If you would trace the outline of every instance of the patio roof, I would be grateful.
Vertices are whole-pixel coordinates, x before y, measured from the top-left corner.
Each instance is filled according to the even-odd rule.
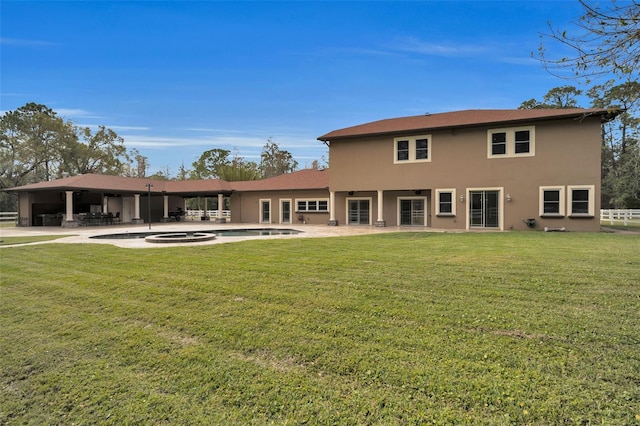
[[[167,181],[144,178],[138,178],[93,174],[86,174],[26,185],[8,189],[9,192],[22,192],[55,190],[66,191],[80,191],[84,190],[93,191],[127,193],[142,193],[148,191],[146,184],[152,184],[151,192],[182,195],[202,195],[240,191],[289,190],[316,189],[329,189],[328,170],[305,169],[299,171],[260,180],[228,182],[220,179],[198,180]]]

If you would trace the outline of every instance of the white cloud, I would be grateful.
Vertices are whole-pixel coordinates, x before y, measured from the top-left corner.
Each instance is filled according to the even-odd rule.
[[[165,136],[133,134],[120,134],[127,146],[132,147],[155,149],[201,147],[227,149],[232,151],[236,149],[243,155],[243,150],[256,150],[260,151],[267,141],[267,138],[250,134],[240,135],[241,131],[235,131],[235,135],[231,133],[222,135],[202,136],[197,137]],[[284,136],[274,136],[272,140],[278,145],[280,149],[291,151],[296,149],[311,148],[322,148],[321,143],[311,136],[293,135],[288,135]]]
[[[71,117],[94,118],[103,118],[93,113],[83,109],[75,108],[52,108],[57,114],[59,116],[67,118]]]
[[[480,55],[488,50],[487,45],[477,44],[466,44],[450,42],[446,42],[436,43],[423,41],[415,37],[402,37],[394,40],[389,46],[392,50],[415,53],[427,55],[449,57],[456,56]]]
[[[216,147],[226,149],[230,149],[236,147],[262,147],[264,144],[264,140],[260,138],[250,137],[240,137],[236,136],[230,137],[200,137],[196,138],[180,137],[147,136],[143,135],[125,135],[119,136],[123,137],[127,146],[154,148],[185,147],[204,146]]]
[[[244,131],[240,130],[223,129],[211,128],[186,128],[185,131],[198,132],[222,133],[241,133]]]
[[[540,61],[537,59],[530,56],[526,57],[504,56],[499,58],[499,62],[515,65],[531,65],[540,66]]]
[[[105,127],[109,128],[115,131],[148,131],[152,129],[150,127],[138,126],[130,126],[106,125]]]

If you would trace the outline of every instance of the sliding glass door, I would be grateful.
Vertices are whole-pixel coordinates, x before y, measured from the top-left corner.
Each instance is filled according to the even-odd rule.
[[[349,225],[370,225],[370,199],[349,199],[348,202],[349,209],[348,214],[348,221]]]
[[[500,191],[494,190],[481,190],[477,191],[469,191],[469,228],[500,228],[499,205],[499,201]]]

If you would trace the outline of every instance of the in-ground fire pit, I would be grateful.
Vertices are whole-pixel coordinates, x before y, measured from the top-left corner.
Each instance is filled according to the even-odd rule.
[[[145,237],[145,242],[156,243],[186,243],[210,241],[216,238],[216,235],[212,233],[200,232],[184,232],[180,233],[168,233],[151,235]]]

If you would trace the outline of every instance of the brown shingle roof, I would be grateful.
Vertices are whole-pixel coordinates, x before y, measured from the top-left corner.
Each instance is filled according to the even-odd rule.
[[[321,170],[313,169],[305,169],[273,177],[254,181],[246,181],[230,182],[234,190],[239,191],[257,191],[272,190],[315,189],[329,189],[328,169]]]
[[[31,184],[13,188],[10,190],[32,191],[52,189],[69,190],[103,190],[107,191],[116,189],[123,192],[143,192],[147,190],[145,185],[149,183],[153,184],[152,192],[161,192],[165,190],[166,181],[156,180],[145,178],[136,178],[95,174],[84,174],[55,180]]]
[[[319,137],[319,141],[330,141],[344,138],[406,132],[425,131],[462,127],[513,123],[565,118],[579,118],[591,115],[605,116],[618,113],[618,111],[603,109],[588,109],[575,108],[571,109],[527,109],[505,110],[468,110],[386,119],[336,130]]]
[[[201,180],[165,181],[146,178],[137,178],[92,174],[86,174],[49,181],[26,185],[10,189],[10,191],[15,192],[50,190],[76,190],[111,191],[137,193],[147,192],[146,184],[150,183],[154,186],[150,189],[152,193],[185,194],[209,194],[221,192],[245,191],[280,190],[311,189],[325,189],[329,188],[328,179],[328,170],[307,169],[261,180],[229,182],[217,179]]]

